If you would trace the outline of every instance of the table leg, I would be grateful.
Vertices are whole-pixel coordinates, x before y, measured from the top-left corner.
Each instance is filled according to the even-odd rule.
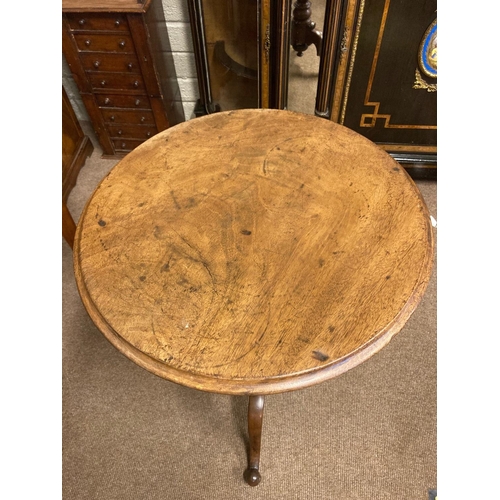
[[[255,486],[260,483],[261,477],[259,470],[261,439],[264,402],[264,396],[249,396],[248,415],[249,448],[248,467],[245,472],[244,477],[245,481],[251,486]]]

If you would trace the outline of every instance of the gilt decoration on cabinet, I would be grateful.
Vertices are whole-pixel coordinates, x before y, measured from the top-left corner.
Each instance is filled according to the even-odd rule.
[[[334,53],[336,62],[330,73],[332,84],[329,100],[329,108],[320,113],[321,95],[318,89],[316,114],[321,117],[325,115],[365,136],[393,155],[398,161],[435,167],[437,147],[437,41],[436,0],[431,0],[340,0],[342,18],[333,26],[325,26],[323,35],[328,36],[328,30],[336,29],[338,34],[325,49],[325,53]]]
[[[437,49],[437,20],[434,20],[425,33],[419,48],[418,59],[419,66],[415,71],[415,82],[413,88],[418,89],[425,89],[429,92],[437,92],[437,83],[433,83],[428,79],[437,79],[438,50]]]

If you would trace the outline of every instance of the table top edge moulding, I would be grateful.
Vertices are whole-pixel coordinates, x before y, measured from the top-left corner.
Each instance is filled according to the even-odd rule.
[[[289,111],[260,109],[223,112],[181,123],[154,136],[123,158],[100,183],[81,214],[75,239],[74,262],[76,285],[86,309],[99,330],[121,353],[153,374],[191,388],[225,394],[265,395],[304,388],[331,379],[362,363],[385,346],[404,325],[423,297],[433,266],[434,242],[429,212],[413,180],[389,155],[361,135],[333,122]],[[145,229],[139,234],[132,229],[140,223]],[[219,363],[210,365],[209,355],[216,357]],[[304,129],[315,131],[304,138]]]

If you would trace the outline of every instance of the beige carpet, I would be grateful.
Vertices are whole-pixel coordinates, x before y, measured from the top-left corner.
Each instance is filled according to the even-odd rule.
[[[423,300],[405,327],[386,348],[366,362],[340,377],[311,388],[266,398],[261,463],[262,483],[252,489],[242,480],[246,464],[246,398],[204,393],[177,385],[152,375],[123,356],[107,341],[90,320],[80,300],[74,281],[71,250],[63,239],[63,500],[221,499],[298,499],[427,500],[429,488],[436,488],[436,277],[434,273]],[[98,183],[117,161],[100,159],[101,151],[97,148],[82,170],[68,201],[70,211],[77,221],[85,203]],[[433,216],[436,220],[436,183],[428,181],[417,182]]]

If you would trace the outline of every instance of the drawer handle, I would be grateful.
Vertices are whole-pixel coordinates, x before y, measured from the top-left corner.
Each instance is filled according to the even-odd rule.
[[[109,98],[105,98],[104,103],[105,104],[107,105],[108,104],[111,102]]]
[[[80,26],[83,26],[85,23],[87,21],[83,18],[78,21],[78,22]]]
[[[118,27],[119,27],[121,23],[120,20],[116,20],[115,22],[115,26]]]
[[[115,121],[115,117],[113,114],[111,117],[110,115],[110,120],[113,121]]]
[[[125,149],[126,145],[125,143],[121,143],[121,148],[124,149]]]
[[[141,117],[140,121],[141,121],[142,124],[145,120],[145,117],[143,117],[145,116]]]
[[[146,134],[146,137],[151,137],[151,133],[149,130]]]
[[[137,88],[139,87],[139,82],[137,81],[135,81],[133,85],[136,89]]]
[[[104,80],[101,81],[101,86],[105,87],[103,86],[105,86],[107,82]]]
[[[122,133],[122,130],[118,130],[118,135],[122,135],[123,131]]]
[[[141,101],[138,99],[136,99],[135,104],[137,106],[139,106]]]
[[[125,47],[125,40],[124,42],[123,40],[119,42],[119,46],[122,48]]]
[[[133,67],[133,64],[132,63],[128,63],[127,66],[127,67],[130,71]]]
[[[94,67],[96,68],[100,68],[99,67],[101,63],[100,61],[96,60],[94,63]]]
[[[90,38],[89,40],[88,38],[86,41],[85,39],[85,44],[87,47],[90,46],[91,42]]]

